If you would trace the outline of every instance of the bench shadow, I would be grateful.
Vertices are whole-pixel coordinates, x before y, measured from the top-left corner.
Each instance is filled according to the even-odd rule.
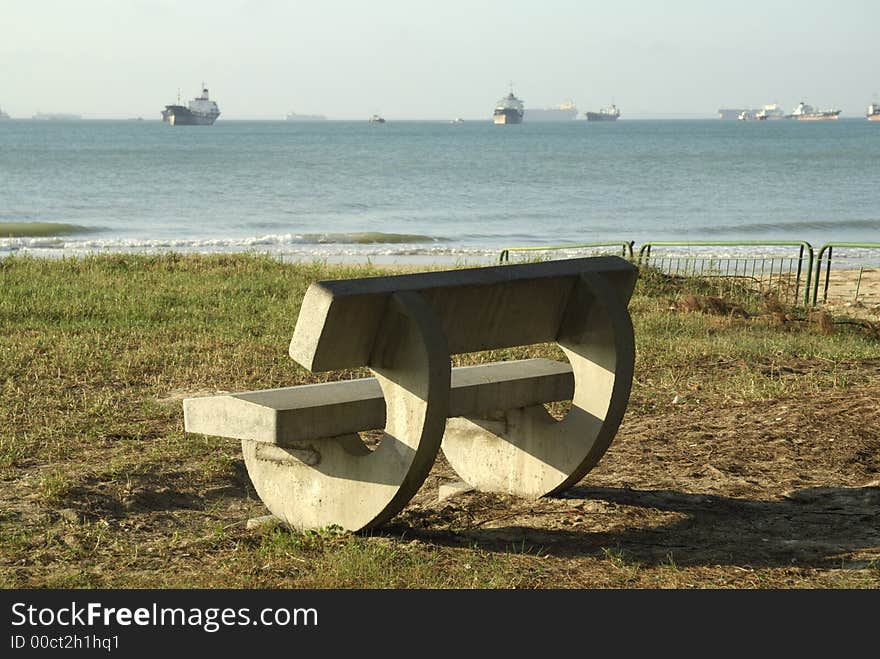
[[[143,466],[136,473],[128,474],[124,478],[92,475],[84,478],[68,490],[59,505],[77,512],[82,520],[93,522],[99,519],[118,520],[139,513],[161,512],[204,509],[206,504],[223,498],[253,498],[255,493],[244,465],[240,461],[235,463],[231,483],[210,487],[201,491],[193,488],[192,475],[187,471],[168,470],[164,464],[158,462]]]
[[[590,531],[591,513],[585,512],[582,530],[511,526],[488,528],[475,527],[454,531],[432,530],[426,525],[398,524],[393,533],[451,546],[474,545],[489,551],[532,551],[566,557],[601,556],[610,551],[630,561],[648,566],[673,564],[682,566],[721,565],[752,567],[793,566],[822,568],[843,566],[842,554],[867,550],[872,554],[865,561],[846,561],[846,567],[864,567],[880,558],[880,487],[818,487],[799,490],[780,500],[759,500],[661,490],[644,491],[625,488],[575,487],[556,499],[611,504],[600,522],[614,530]],[[667,513],[678,513],[672,523],[661,522]],[[661,523],[651,523],[651,513],[656,514]],[[609,525],[608,515],[616,516]]]

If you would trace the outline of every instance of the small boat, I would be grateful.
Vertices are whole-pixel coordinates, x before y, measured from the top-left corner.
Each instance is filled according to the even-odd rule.
[[[459,124],[464,123],[464,119],[460,117],[458,117],[453,120],[449,123],[455,124]]]
[[[370,117],[369,122],[372,123],[385,123],[385,119],[379,115],[378,114],[374,114]]]
[[[775,103],[770,104],[766,104],[756,113],[755,118],[759,120],[776,120],[785,118],[785,112]]]
[[[880,121],[880,102],[874,102],[869,105],[867,111],[866,118],[870,121]]]

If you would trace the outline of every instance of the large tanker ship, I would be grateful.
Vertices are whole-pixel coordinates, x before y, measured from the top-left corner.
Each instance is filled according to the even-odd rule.
[[[493,115],[493,124],[517,124],[522,123],[524,114],[524,107],[522,101],[516,97],[511,90],[508,95],[497,102]]]
[[[161,113],[163,121],[172,126],[179,125],[212,125],[220,114],[219,109],[215,101],[209,99],[208,89],[202,82],[202,94],[188,102],[188,106],[181,105],[179,95],[177,104],[167,105]]]
[[[571,100],[548,108],[526,108],[524,111],[524,121],[530,122],[567,121],[576,119],[578,112],[577,108]]]
[[[327,116],[322,115],[298,114],[293,111],[286,115],[286,121],[323,121],[327,120]]]
[[[833,110],[817,110],[813,107],[801,101],[796,108],[786,117],[797,120],[837,120],[842,110],[831,109]]]

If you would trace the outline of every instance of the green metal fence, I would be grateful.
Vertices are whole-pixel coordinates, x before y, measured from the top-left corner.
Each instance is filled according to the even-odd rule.
[[[671,276],[716,279],[721,287],[743,286],[760,293],[772,292],[783,302],[808,306],[828,302],[830,289],[835,298],[880,304],[880,293],[876,293],[880,274],[880,267],[869,267],[862,263],[848,267],[832,268],[832,258],[835,251],[855,249],[878,250],[877,260],[880,264],[880,242],[831,242],[823,245],[816,256],[813,247],[807,241],[653,241],[644,243],[634,258],[634,241],[613,242],[593,242],[550,245],[507,247],[500,252],[499,263],[509,263],[512,253],[522,253],[535,256],[548,252],[587,250],[593,254],[616,253],[642,266],[649,267]],[[687,251],[701,247],[723,247],[745,250],[743,255],[715,256],[657,253],[658,248],[676,248]],[[769,248],[792,247],[793,253],[777,256],[756,256],[747,254],[748,248]]]
[[[639,249],[637,264],[654,268],[668,275],[719,280],[719,286],[745,285],[759,293],[774,293],[779,300],[791,304],[799,304],[802,295],[805,306],[810,304],[810,283],[814,260],[814,250],[809,243],[802,241],[656,241],[646,243]],[[658,247],[667,248],[672,247],[687,250],[697,247],[717,247],[740,248],[765,247],[789,247],[798,249],[795,254],[780,256],[741,256],[657,255],[654,251]]]
[[[861,243],[855,242],[833,242],[824,244],[819,250],[816,262],[815,276],[813,277],[812,304],[818,305],[820,281],[823,287],[822,296],[822,303],[828,302],[829,284],[834,283],[840,297],[849,298],[854,302],[860,301],[876,302],[880,303],[880,297],[862,293],[862,285],[868,275],[873,279],[880,279],[880,268],[867,268],[862,264],[848,268],[839,268],[836,275],[832,281],[832,256],[835,249],[859,249],[880,250],[880,243],[876,242]],[[822,274],[823,264],[825,267],[824,278]],[[842,276],[845,270],[849,276]]]
[[[510,261],[510,252],[516,252],[535,253],[548,251],[571,250],[591,250],[591,253],[608,253],[611,251],[618,253],[625,258],[632,259],[634,241],[621,241],[604,243],[600,242],[588,243],[581,243],[541,246],[532,246],[510,247],[504,248],[499,255],[499,263],[506,263]]]

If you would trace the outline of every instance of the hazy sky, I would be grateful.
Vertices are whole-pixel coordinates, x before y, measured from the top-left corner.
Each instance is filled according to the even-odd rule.
[[[184,101],[195,96],[204,80],[226,118],[282,118],[291,110],[343,119],[363,119],[376,112],[390,119],[489,118],[496,101],[509,90],[509,81],[527,107],[543,107],[573,99],[581,112],[616,102],[625,118],[713,116],[718,107],[746,107],[778,102],[789,112],[800,99],[820,108],[837,107],[850,116],[861,115],[880,92],[877,46],[880,33],[880,3],[875,0],[755,0],[748,2],[725,0],[504,0],[0,0],[0,107],[15,117],[29,117],[36,112],[74,112],[89,118],[157,117],[164,104],[174,102],[179,88]]]

